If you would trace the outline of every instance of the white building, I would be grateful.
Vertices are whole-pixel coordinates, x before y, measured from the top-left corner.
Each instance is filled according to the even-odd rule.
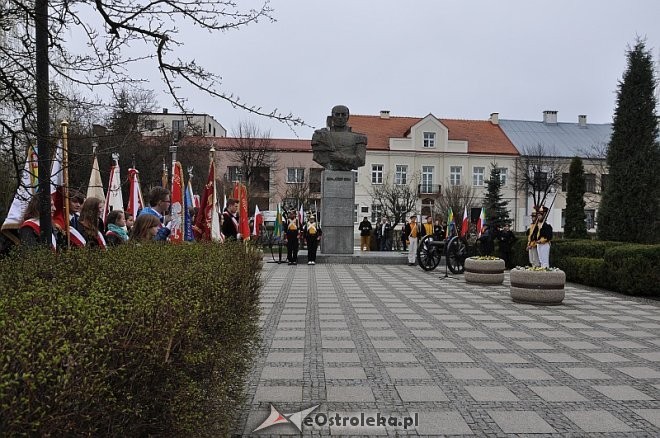
[[[139,113],[138,127],[143,136],[160,136],[180,132],[187,136],[216,137],[226,137],[227,133],[225,128],[211,115],[207,114],[181,113],[170,113],[166,107],[161,113],[153,113],[149,112]]]

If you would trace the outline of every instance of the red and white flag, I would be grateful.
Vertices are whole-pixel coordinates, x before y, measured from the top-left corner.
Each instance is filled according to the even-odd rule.
[[[468,234],[469,226],[469,222],[468,218],[467,207],[464,207],[464,212],[462,224],[460,236],[463,237]]]
[[[482,207],[479,219],[478,219],[476,228],[478,237],[481,237],[482,228],[486,221],[485,209],[486,208]]]
[[[8,213],[2,226],[3,233],[15,243],[19,243],[17,232],[23,222],[23,215],[29,201],[36,191],[37,184],[38,162],[38,158],[35,150],[31,147],[27,151],[27,156],[24,168],[20,175],[20,183],[14,197]]]
[[[255,205],[255,212],[253,222],[253,229],[252,234],[258,236],[261,229],[261,225],[263,224],[263,215],[260,211],[258,205]]]
[[[139,173],[137,169],[131,168],[128,172],[130,185],[129,190],[129,199],[128,204],[126,209],[126,213],[134,218],[136,218],[139,211],[144,207],[144,203],[140,186],[139,177]]]
[[[68,222],[68,218],[65,218],[64,191],[63,148],[61,142],[58,142],[56,149],[55,158],[52,164],[51,171],[51,195],[55,208],[52,218],[53,225],[57,226],[62,230],[66,230],[66,222]]]

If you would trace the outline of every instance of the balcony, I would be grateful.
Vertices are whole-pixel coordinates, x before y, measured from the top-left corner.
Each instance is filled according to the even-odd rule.
[[[419,184],[417,188],[417,192],[418,196],[426,196],[433,195],[437,196],[441,195],[442,186],[440,185],[426,184]]]

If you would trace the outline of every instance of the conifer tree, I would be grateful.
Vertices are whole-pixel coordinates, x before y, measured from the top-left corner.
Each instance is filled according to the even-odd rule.
[[[603,194],[598,221],[598,231],[600,239],[645,243],[660,242],[660,173],[657,166],[660,161],[660,146],[658,142],[658,121],[656,111],[655,85],[657,80],[654,76],[652,54],[646,49],[644,41],[638,40],[633,48],[627,52],[628,61],[627,68],[618,86],[617,101],[613,122],[613,130],[607,154],[607,164],[609,168],[609,174]]]
[[[498,228],[511,223],[509,216],[509,212],[507,206],[509,201],[503,201],[501,191],[502,183],[500,177],[500,172],[496,165],[492,163],[489,180],[487,182],[487,192],[483,202],[483,206],[486,210],[486,215],[487,221],[493,230],[497,230]]]
[[[572,159],[570,166],[567,184],[566,205],[564,232],[565,238],[586,238],[587,234],[584,209],[585,205],[584,196],[586,189],[586,184],[582,160],[577,156]]]

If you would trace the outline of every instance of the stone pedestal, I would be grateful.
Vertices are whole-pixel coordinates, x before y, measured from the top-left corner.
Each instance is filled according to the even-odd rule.
[[[321,225],[323,232],[321,247],[321,254],[353,254],[354,248],[354,225],[355,191],[354,175],[352,171],[335,171],[326,169],[322,173],[322,184],[321,188],[322,198]]]

